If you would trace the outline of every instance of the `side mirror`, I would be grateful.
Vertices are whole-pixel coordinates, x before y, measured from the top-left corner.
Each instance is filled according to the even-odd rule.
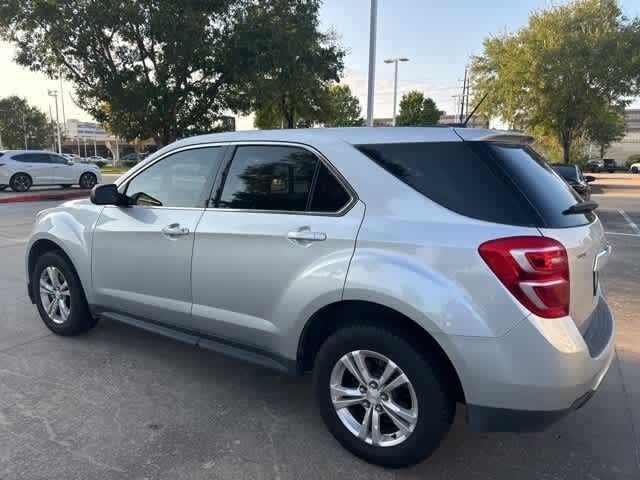
[[[94,186],[91,192],[90,197],[91,202],[98,205],[118,205],[122,204],[121,196],[117,189],[117,186],[113,184],[106,184],[104,185],[98,185]]]
[[[589,183],[594,182],[596,179],[597,178],[591,175],[587,175],[584,177],[586,182]]]

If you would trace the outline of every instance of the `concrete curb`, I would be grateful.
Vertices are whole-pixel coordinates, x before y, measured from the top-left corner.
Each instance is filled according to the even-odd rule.
[[[0,198],[0,204],[30,202],[65,200],[83,198],[90,196],[90,190],[82,190],[84,191],[66,192],[62,193],[52,192],[15,196]]]

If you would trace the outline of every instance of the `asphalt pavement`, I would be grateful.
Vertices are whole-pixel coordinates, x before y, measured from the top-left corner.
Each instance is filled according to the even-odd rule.
[[[599,213],[615,252],[602,278],[617,321],[616,357],[601,389],[587,405],[544,432],[535,434],[482,434],[471,432],[464,423],[464,408],[459,406],[454,426],[443,444],[429,460],[411,469],[390,471],[364,463],[343,450],[325,429],[314,406],[309,377],[292,378],[109,321],[101,321],[90,333],[74,338],[55,337],[45,328],[27,297],[24,267],[25,246],[35,213],[56,202],[0,205],[0,479],[317,479],[340,478],[363,479],[550,479],[640,479],[640,231],[640,190],[616,197],[615,189],[593,198],[601,203]]]

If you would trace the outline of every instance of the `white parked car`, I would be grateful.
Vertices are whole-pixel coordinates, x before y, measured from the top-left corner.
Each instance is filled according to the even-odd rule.
[[[0,191],[8,187],[17,192],[26,192],[34,185],[59,185],[66,188],[76,184],[85,189],[90,189],[102,180],[99,168],[91,164],[81,164],[71,162],[61,155],[52,152],[32,150],[13,150],[0,153]]]
[[[110,163],[109,160],[101,156],[94,155],[94,156],[87,157],[86,160],[87,161],[91,163],[103,162],[106,164]]]
[[[632,173],[640,173],[640,162],[637,162],[632,164],[631,163],[629,171]]]

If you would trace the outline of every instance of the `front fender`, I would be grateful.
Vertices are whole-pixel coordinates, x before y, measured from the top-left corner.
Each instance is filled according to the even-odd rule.
[[[25,265],[29,282],[29,259],[31,251],[36,244],[44,240],[52,242],[64,252],[70,259],[77,273],[83,287],[88,303],[92,304],[93,297],[91,274],[92,237],[95,224],[103,207],[94,205],[85,200],[78,200],[63,204],[62,206],[40,212],[33,227],[31,236],[26,249]]]

